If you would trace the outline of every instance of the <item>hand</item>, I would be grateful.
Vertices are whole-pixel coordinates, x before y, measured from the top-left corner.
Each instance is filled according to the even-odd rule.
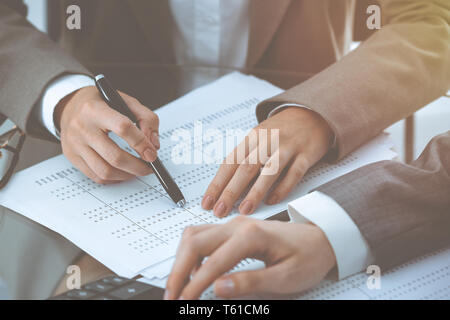
[[[323,118],[313,111],[303,108],[289,107],[266,120],[253,129],[243,142],[227,157],[207,189],[202,201],[202,207],[206,210],[214,209],[214,214],[219,217],[225,217],[231,210],[234,204],[250,183],[257,177],[256,181],[240,205],[239,210],[241,214],[252,214],[271,188],[285,168],[288,172],[267,198],[266,203],[270,205],[275,204],[285,198],[301,179],[308,169],[321,159],[327,152],[332,142],[333,132]],[[258,133],[261,129],[267,129],[270,137],[274,129],[279,129],[279,141],[276,145],[269,139],[261,139]],[[269,174],[259,174],[261,168],[267,172],[273,171]],[[242,161],[238,159],[241,153],[246,158]],[[259,154],[267,154],[268,158],[264,159]],[[266,149],[271,151],[264,153]]]
[[[197,299],[205,289],[214,283],[214,291],[217,296],[224,298],[232,298],[253,293],[266,293],[285,294],[303,291],[319,283],[336,264],[334,253],[324,233],[317,226],[310,224],[302,224],[273,221],[263,221],[240,216],[223,225],[205,225],[189,227],[185,231],[176,255],[176,259],[167,283],[165,299]],[[264,261],[267,268],[251,271],[246,271],[223,275],[242,260],[249,257]],[[204,257],[209,258],[202,264]]]
[[[102,99],[96,88],[91,86],[83,88],[64,99],[56,108],[55,121],[60,128],[62,149],[69,161],[89,178],[98,183],[105,184],[127,180],[136,176],[144,176],[151,173],[151,169],[143,161],[118,147],[108,136],[108,132],[113,132],[122,138],[146,161],[154,161],[159,147],[158,128],[159,124],[157,116],[150,110],[128,95],[120,93],[122,97],[138,120],[141,130],[133,124],[131,120],[108,106]]]

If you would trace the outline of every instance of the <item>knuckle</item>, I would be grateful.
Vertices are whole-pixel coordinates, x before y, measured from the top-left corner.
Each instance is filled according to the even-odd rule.
[[[305,172],[304,169],[298,166],[294,166],[296,167],[293,167],[292,173],[294,177],[298,179],[302,177],[303,176]]]
[[[110,156],[109,163],[115,167],[121,167],[124,162],[124,157],[122,153],[123,152],[113,152]]]
[[[78,117],[75,117],[68,122],[68,127],[66,127],[70,130],[68,131],[80,133],[84,131],[84,121]],[[75,136],[72,134],[67,135],[68,139],[73,139],[71,138]]]
[[[153,171],[151,167],[147,165],[144,165],[144,167],[142,171],[143,176],[145,176],[153,173]]]
[[[217,270],[221,268],[221,264],[217,259],[215,256],[212,256],[204,263],[208,265],[208,269],[213,270]]]
[[[235,199],[237,195],[236,192],[233,191],[229,189],[225,189],[222,194],[222,197],[228,199]]]
[[[146,166],[139,167],[135,170],[137,170],[138,177],[139,176],[143,177],[148,175],[153,172],[152,171],[150,167],[145,165]]]
[[[87,101],[85,101],[81,104],[80,109],[81,111],[86,113],[91,114],[95,108],[95,103],[93,101],[89,100]]]
[[[229,223],[233,225],[242,225],[250,218],[240,215],[237,216],[231,220],[230,221]]]
[[[302,160],[298,161],[297,161],[295,165],[292,169],[293,173],[295,177],[300,178],[305,174],[308,168],[306,161]]]
[[[242,224],[239,230],[239,231],[247,236],[250,235],[256,235],[260,233],[261,229],[259,225],[256,220],[252,219],[248,219],[244,224]]]
[[[150,111],[149,114],[149,120],[154,123],[154,124],[159,125],[159,117],[153,112],[149,110]]]
[[[188,240],[186,241],[192,240],[196,232],[195,231],[195,227],[191,226],[189,226],[185,228],[183,232],[183,237],[184,241]]]
[[[300,285],[296,282],[291,280],[294,279],[299,279],[299,275],[295,273],[296,272],[291,269],[293,268],[286,268],[286,267],[282,269],[285,272],[279,272],[277,275],[277,282],[284,285],[277,287],[276,292],[274,293],[284,294],[282,293],[287,293],[293,291],[297,291],[299,290],[298,286]],[[301,260],[302,262],[305,260]]]
[[[144,146],[145,145],[147,140],[145,136],[142,136],[140,139],[133,143],[133,145],[131,145],[132,148],[136,150],[137,148],[138,150],[140,146]]]
[[[287,162],[287,161],[290,157],[291,156],[290,152],[288,148],[280,148],[279,150],[279,154],[278,156],[280,161],[283,162]]]
[[[112,177],[113,170],[111,167],[104,165],[106,166],[101,166],[98,173],[98,177],[103,180],[113,180],[111,179]]]
[[[304,157],[302,157],[299,162],[299,164],[303,169],[304,173],[305,172],[309,169],[310,165],[309,161]]]
[[[209,185],[209,189],[208,187],[210,193],[217,194],[221,189],[219,185],[217,183],[213,182]]]
[[[259,166],[255,164],[249,163],[249,161],[245,161],[247,162],[242,163],[239,168],[240,172],[245,175],[252,175],[256,173],[259,168]]]
[[[249,150],[248,144],[241,144],[237,146],[230,155],[230,164],[240,164],[245,162],[246,160],[246,153],[248,148]]]
[[[254,274],[251,277],[248,273],[247,275],[242,275],[240,276],[238,281],[239,281],[241,289],[244,290],[252,290],[253,288],[257,288],[258,286],[262,281],[259,277]]]
[[[253,189],[249,195],[249,197],[253,198],[254,199],[262,199],[264,196],[265,195],[263,191],[258,188],[253,188]]]
[[[116,128],[118,135],[122,136],[126,136],[131,129],[132,129],[133,124],[129,119],[123,118],[119,118],[121,119],[117,121]]]
[[[237,159],[236,161],[237,156],[235,155],[237,155],[236,151],[233,151],[227,155],[222,161],[221,165],[224,166],[225,166],[237,163]]]
[[[197,248],[195,239],[193,235],[186,237],[183,238],[183,247],[187,250],[193,253],[197,252]]]

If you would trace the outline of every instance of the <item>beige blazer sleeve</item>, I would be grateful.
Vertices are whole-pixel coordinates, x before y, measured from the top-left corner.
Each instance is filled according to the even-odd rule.
[[[8,118],[29,134],[42,138],[50,136],[43,127],[37,124],[36,120],[30,117],[33,107],[40,97],[47,84],[54,78],[67,73],[90,74],[87,70],[72,57],[61,49],[45,35],[29,24],[23,15],[26,11],[22,1],[14,1],[0,0],[0,118]]]
[[[258,120],[263,121],[275,106],[286,103],[293,103],[303,105],[319,113],[329,124],[336,136],[337,147],[331,155],[332,160],[340,159],[393,123],[410,115],[423,106],[442,95],[450,88],[450,0],[380,0],[384,26],[363,43],[360,47],[310,79],[277,96],[262,102],[257,109]]]

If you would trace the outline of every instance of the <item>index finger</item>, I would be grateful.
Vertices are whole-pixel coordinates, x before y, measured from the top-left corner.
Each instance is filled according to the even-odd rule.
[[[156,149],[150,141],[140,129],[127,117],[113,109],[105,105],[105,108],[97,121],[101,123],[99,124],[105,129],[113,132],[126,141],[128,145],[138,153],[142,159],[152,162],[156,159]]]
[[[197,299],[202,293],[205,290],[217,279],[235,266],[241,261],[250,255],[254,243],[246,241],[238,235],[240,233],[234,233],[233,236],[224,243],[207,259],[205,263],[201,265],[191,280],[186,286],[181,293],[180,298],[188,300]]]
[[[252,130],[238,146],[225,158],[218,171],[206,190],[201,204],[203,209],[207,210],[211,210],[214,206],[219,197],[234,175],[239,166],[256,147],[258,140],[256,131]]]
[[[122,97],[136,117],[139,124],[141,130],[146,136],[157,150],[160,148],[159,135],[159,119],[157,115],[152,111],[148,108],[143,105],[135,98],[127,95],[123,93],[120,93]]]
[[[195,233],[195,229],[191,228],[186,229],[181,240],[179,247],[177,250],[176,259],[174,263],[167,282],[165,298],[170,299],[177,298],[190,274],[193,269],[197,266],[199,261],[217,248],[228,236],[228,232],[224,231],[225,226],[220,226],[212,225],[211,227],[205,228],[202,231]]]

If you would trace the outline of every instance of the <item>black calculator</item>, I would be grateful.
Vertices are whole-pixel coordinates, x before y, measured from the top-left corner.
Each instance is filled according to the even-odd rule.
[[[87,284],[78,289],[74,289],[57,296],[50,298],[50,300],[163,300],[164,289],[143,283],[132,279],[128,279],[117,276],[110,276]]]

